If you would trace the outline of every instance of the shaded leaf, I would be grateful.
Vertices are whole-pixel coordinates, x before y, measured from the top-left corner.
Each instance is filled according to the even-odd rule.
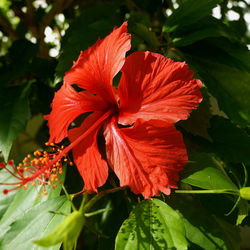
[[[27,121],[30,117],[30,111],[29,104],[27,96],[29,87],[29,85],[22,89],[18,88],[11,88],[1,89],[0,94],[0,102],[1,100],[0,107],[1,105],[0,114],[0,150],[1,150],[5,160],[7,161],[13,140],[15,139],[20,131],[24,129]]]
[[[94,44],[99,37],[103,38],[113,30],[113,27],[119,24],[118,16],[116,15],[117,5],[116,3],[114,4],[108,4],[96,5],[90,8],[86,8],[80,12],[79,18],[76,18],[67,31],[64,39],[62,45],[62,52],[59,58],[59,62],[56,68],[56,76],[61,77],[70,69],[73,64],[73,60],[77,59],[79,55],[81,50],[85,50],[90,46]]]
[[[213,0],[201,1],[191,0],[187,0],[182,2],[177,9],[173,11],[173,13],[168,18],[166,22],[163,27],[163,31],[166,32],[172,32],[180,27],[182,27],[190,25],[197,22],[204,17],[210,14],[213,7],[214,8],[218,3],[222,2],[219,0]]]
[[[155,33],[149,30],[149,28],[144,25],[140,23],[136,23],[135,25],[131,27],[131,32],[135,33],[136,35],[147,43],[151,49],[157,49],[159,43]]]
[[[205,38],[214,37],[225,37],[231,40],[235,40],[235,36],[233,34],[232,36],[232,31],[223,23],[219,20],[211,16],[206,16],[206,17],[198,22],[191,25],[190,26],[180,27],[172,34],[171,35],[175,47],[181,47],[189,45],[194,43]]]
[[[198,200],[192,197],[188,197],[183,195],[175,195],[169,202],[173,208],[177,209],[182,216],[188,241],[192,243],[191,249],[199,249],[212,250],[216,249],[227,250],[234,250],[239,249],[240,237],[238,228],[231,224],[227,223],[228,229],[226,232],[217,221],[217,217],[200,204]],[[230,229],[231,233],[227,233]],[[232,237],[229,241],[228,237]]]
[[[187,242],[185,238],[185,232],[182,220],[178,213],[175,211],[165,203],[157,199],[149,199],[141,202],[131,213],[128,219],[124,222],[119,231],[116,240],[116,245],[115,249],[119,250],[126,249],[139,249],[137,250],[146,249],[181,249],[179,250],[187,249]]]
[[[217,99],[220,108],[227,114],[229,118],[238,123],[245,125],[250,124],[250,112],[249,108],[250,104],[250,99],[248,98],[250,94],[250,87],[249,83],[250,79],[250,53],[245,47],[232,43],[226,39],[210,38],[212,39],[206,39],[190,46],[181,48],[185,58],[188,62],[200,76],[207,87],[209,92]]]
[[[215,151],[223,160],[235,163],[250,163],[250,155],[249,151],[250,147],[250,136],[246,132],[230,122],[230,120],[218,116],[214,116],[211,120],[211,128],[207,131],[213,140],[213,147]]]
[[[210,136],[208,134],[207,129],[209,128],[210,124],[211,113],[210,112],[210,106],[209,97],[206,89],[204,88],[200,91],[202,91],[202,95],[203,99],[202,101],[196,110],[192,111],[189,118],[186,120],[178,122],[178,125],[182,127],[188,132],[192,133],[193,135],[197,135],[205,138],[209,140],[211,140]]]
[[[216,217],[214,217],[217,222],[221,228],[221,232],[223,233],[224,238],[227,243],[227,248],[233,250],[240,249],[239,243],[241,239],[239,234],[239,230],[236,226],[232,226],[231,224],[220,218]]]
[[[1,80],[0,85],[6,85],[12,81],[14,81],[18,83],[23,82],[23,80],[23,76],[26,82],[26,77],[24,77],[28,72],[29,73],[32,66],[32,61],[38,51],[38,45],[32,43],[25,39],[21,39],[13,42],[12,46],[9,48],[8,53],[6,57],[4,65],[1,65],[0,70]]]

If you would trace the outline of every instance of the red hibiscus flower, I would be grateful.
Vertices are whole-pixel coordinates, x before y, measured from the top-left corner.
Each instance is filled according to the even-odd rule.
[[[125,58],[125,54],[130,48],[130,36],[127,32],[127,22],[120,27],[115,29],[105,38],[96,42],[93,46],[82,52],[72,68],[66,73],[62,87],[56,92],[52,105],[52,111],[46,117],[50,131],[50,143],[58,143],[67,136],[72,141],[67,151],[72,149],[74,161],[84,181],[85,188],[89,192],[97,192],[97,188],[101,186],[106,182],[108,175],[108,164],[119,178],[121,186],[129,186],[135,194],[141,194],[146,198],[156,195],[161,191],[166,194],[170,194],[170,188],[177,188],[178,174],[187,162],[187,154],[181,133],[177,131],[173,123],[188,118],[190,112],[198,106],[202,99],[200,89],[202,85],[200,81],[192,78],[193,73],[184,62],[175,62],[170,59],[166,60],[162,55],[149,52],[136,52]],[[102,127],[105,140],[107,161],[103,159],[99,151],[97,141],[97,135]],[[92,112],[78,128],[68,129],[69,125],[80,115],[87,112]],[[118,89],[113,88],[113,78],[121,70],[122,74]],[[76,91],[74,87],[76,85],[83,91]]]

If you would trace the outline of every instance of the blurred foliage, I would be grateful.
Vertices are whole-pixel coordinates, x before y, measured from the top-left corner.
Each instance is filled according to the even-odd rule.
[[[189,119],[178,123],[177,127],[183,134],[185,143],[190,156],[190,162],[183,173],[180,185],[183,189],[228,189],[238,190],[246,180],[246,186],[250,185],[245,175],[250,176],[250,53],[247,47],[250,43],[250,23],[246,21],[250,8],[249,1],[223,0],[111,0],[103,1],[84,0],[1,0],[0,5],[0,141],[1,159],[7,161],[9,155],[18,162],[24,154],[43,147],[48,138],[48,129],[42,116],[50,112],[50,105],[55,91],[60,87],[65,72],[69,70],[81,51],[92,45],[99,37],[103,38],[115,27],[128,20],[128,30],[132,35],[132,48],[128,53],[150,50],[164,55],[178,61],[186,61],[204,85],[203,92],[204,101],[197,110],[192,113]],[[168,197],[162,195],[157,199],[147,200],[137,204],[141,198],[126,190],[115,194],[110,194],[96,204],[95,208],[111,208],[103,213],[86,219],[87,224],[79,238],[77,249],[155,249],[166,249],[174,247],[178,249],[212,249],[240,249],[241,244],[250,246],[249,242],[241,242],[239,224],[250,226],[248,214],[249,202],[241,200],[237,208],[228,216],[224,215],[235,205],[237,197],[229,195],[195,195],[173,194]],[[60,197],[60,191],[44,200],[35,203],[36,189],[11,193],[7,197],[0,195],[0,249],[41,249],[30,241],[46,235],[59,225],[64,216],[48,212],[53,211],[69,212],[70,206],[64,195]],[[65,181],[66,189],[71,193],[80,191],[83,184],[76,169],[69,169]],[[1,170],[0,180],[4,182],[7,178]],[[20,232],[33,236],[29,239],[23,238]],[[214,8],[218,11],[216,17],[212,15]],[[111,183],[118,181],[111,175]],[[78,207],[80,201],[76,198],[75,203]],[[60,249],[60,245],[49,249]],[[232,13],[237,17],[232,20]],[[241,165],[245,164],[246,172]]]

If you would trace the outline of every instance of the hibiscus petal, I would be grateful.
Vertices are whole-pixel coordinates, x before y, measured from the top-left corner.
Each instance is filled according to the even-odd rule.
[[[81,143],[76,146],[72,149],[74,161],[84,181],[85,186],[84,187],[85,190],[88,190],[89,193],[93,192],[97,192],[97,187],[101,186],[106,182],[108,175],[108,167],[106,161],[101,158],[101,155],[98,149],[97,142],[97,134],[102,124],[96,128],[96,129],[83,139]],[[80,127],[68,130],[70,131],[68,136],[71,142],[72,142],[76,139],[91,127],[95,121],[99,119],[103,113],[99,112],[95,112],[88,116],[84,121]]]
[[[202,87],[202,83],[196,79],[191,80],[193,72],[189,70],[187,64],[180,62],[175,62],[170,59],[166,60],[165,57],[159,54],[148,52],[135,52],[127,58],[122,71],[123,72],[118,89],[120,100],[120,110],[119,123],[126,124],[132,124],[137,118],[141,118],[145,120],[158,119],[173,123],[178,121],[187,119],[191,110],[197,108],[198,104],[203,100],[199,89]]]
[[[161,121],[156,120],[144,121],[142,119],[138,119],[132,127],[128,128],[119,129],[115,120],[113,118],[113,121],[109,122],[106,127],[104,133],[106,141],[106,148],[107,158],[111,167],[113,168],[120,181],[120,186],[129,186],[136,195],[140,193],[146,198],[156,195],[161,191],[166,194],[170,194],[170,187],[177,188],[175,181],[178,181],[178,173],[187,162],[187,152],[180,132],[175,129],[174,125]]]
[[[125,61],[125,54],[130,48],[130,36],[127,32],[127,24],[126,22],[120,27],[115,29],[107,36],[101,40],[100,39],[92,46],[85,51],[81,53],[77,61],[73,66],[70,71],[65,74],[64,81],[67,83],[72,84],[76,84],[80,87],[89,91],[90,93],[99,95],[111,103],[116,103],[116,100],[112,83],[114,76],[119,72],[123,65]]]
[[[49,142],[53,142],[58,143],[67,136],[67,131],[68,127],[73,120],[81,114],[87,112],[100,110],[104,110],[107,106],[107,103],[102,99],[100,97],[89,94],[86,90],[79,93],[74,90],[73,87],[67,84],[63,84],[62,86],[55,94],[52,104],[51,103],[52,110],[50,114],[45,116],[48,121],[48,126],[50,130],[50,137]]]

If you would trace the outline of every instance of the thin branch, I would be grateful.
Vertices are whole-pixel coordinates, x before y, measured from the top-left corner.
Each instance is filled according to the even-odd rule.
[[[18,16],[23,23],[26,23],[26,16],[24,12],[18,7],[15,0],[12,2],[12,8],[16,16]]]
[[[35,23],[35,18],[34,20],[35,15],[35,11],[36,11],[32,3],[34,1],[32,0],[26,0],[27,10],[27,17],[31,23]]]
[[[65,7],[65,1],[63,0],[56,0],[51,9],[43,18],[41,24],[40,30],[44,30],[51,22],[55,16],[57,14],[63,11]]]
[[[49,57],[48,52],[48,47],[44,40],[45,34],[44,36],[44,31],[47,26],[51,23],[55,16],[55,15],[60,13],[66,8],[70,5],[73,0],[56,0],[53,5],[50,11],[46,14],[45,14],[39,27],[39,31],[40,47],[39,56],[44,58],[48,58]]]
[[[29,27],[30,31],[31,31],[35,38],[39,39],[39,34],[35,21],[34,17],[34,13],[32,14],[30,13],[36,10],[34,8],[31,1],[30,3],[30,0],[27,0],[27,13],[25,13],[17,6],[16,1],[13,1],[12,4],[13,4],[12,8],[15,14],[15,15],[19,17],[21,22],[26,26]],[[33,15],[33,19],[31,19],[31,15]],[[33,6],[30,6],[31,5]]]
[[[11,24],[5,16],[0,12],[0,24],[5,32],[7,33],[12,40],[16,40],[19,39],[19,36],[13,28]]]

